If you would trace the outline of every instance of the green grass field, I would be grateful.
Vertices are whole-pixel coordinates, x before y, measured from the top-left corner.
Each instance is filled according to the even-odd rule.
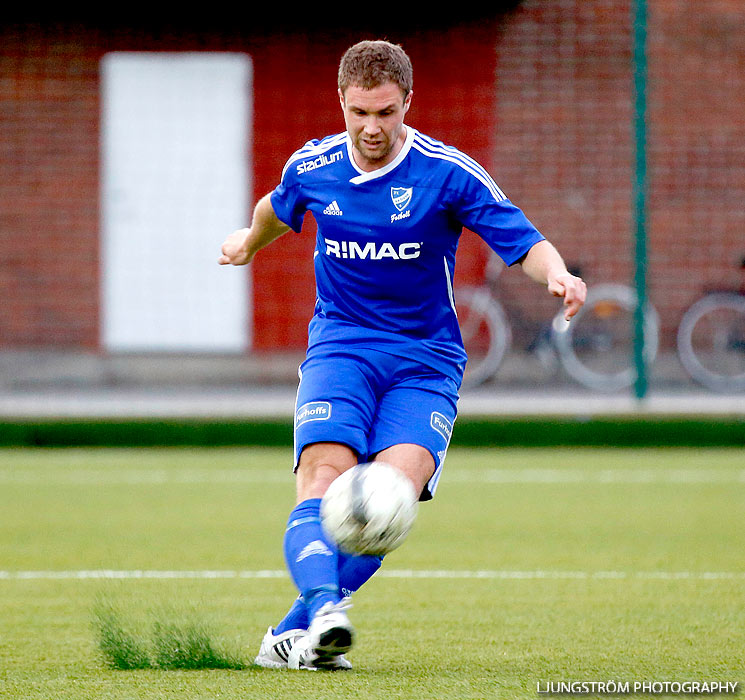
[[[451,449],[435,502],[423,504],[413,534],[355,599],[350,616],[358,631],[351,673],[276,672],[249,667],[266,627],[277,622],[296,594],[282,564],[281,544],[284,522],[294,500],[289,450],[283,449],[21,449],[0,451],[0,698],[94,698],[361,699],[538,698],[539,683],[566,681],[745,681],[745,451],[734,449]],[[107,665],[98,645],[94,610],[101,600],[109,601],[132,631],[148,639],[155,621],[190,621],[205,626],[216,643],[236,652],[249,666],[243,670],[116,670]]]

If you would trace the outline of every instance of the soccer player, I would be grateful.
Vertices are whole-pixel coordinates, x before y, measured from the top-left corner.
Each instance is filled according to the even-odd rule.
[[[219,264],[243,265],[251,262],[257,252],[291,229],[300,232],[305,211],[311,211],[318,225],[314,259],[317,293],[306,358],[301,365],[294,426],[297,505],[290,514],[284,539],[285,560],[300,594],[282,621],[266,633],[255,663],[271,668],[344,669],[352,667],[344,655],[352,646],[354,631],[346,613],[349,597],[379,569],[381,557],[340,553],[322,532],[319,515],[320,501],[331,481],[356,464],[376,459],[392,464],[410,479],[423,502],[434,497],[455,419],[459,388],[466,361],[455,309],[452,282],[458,241],[464,227],[477,233],[509,265],[519,264],[524,272],[563,300],[567,321],[583,306],[586,290],[583,280],[569,273],[558,251],[506,197],[483,167],[465,154],[421,133],[403,122],[412,100],[413,73],[409,58],[401,47],[384,41],[362,41],[347,50],[339,65],[338,94],[346,127],[345,132],[308,142],[287,160],[278,187],[257,202],[250,227],[233,232],[223,243]]]

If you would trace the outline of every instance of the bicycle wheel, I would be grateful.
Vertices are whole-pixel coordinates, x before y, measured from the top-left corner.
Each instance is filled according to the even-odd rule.
[[[723,393],[745,391],[745,297],[734,293],[709,294],[693,304],[684,314],[678,329],[677,340],[678,355],[685,369],[695,381],[714,391]]]
[[[481,384],[494,375],[501,363],[511,343],[511,331],[505,314],[500,304],[485,289],[474,287],[467,287],[458,290],[456,294],[456,306],[461,334],[468,358],[462,385],[466,389]]]
[[[615,391],[631,386],[636,379],[637,374],[633,358],[634,314],[637,304],[637,293],[629,286],[617,284],[608,284],[590,287],[585,304],[564,330],[554,333],[554,340],[562,366],[571,377],[588,388],[601,391]],[[644,359],[647,365],[652,365],[657,354],[659,339],[659,318],[654,308],[648,303],[645,308],[644,341]],[[563,326],[563,312],[555,318],[554,329]]]

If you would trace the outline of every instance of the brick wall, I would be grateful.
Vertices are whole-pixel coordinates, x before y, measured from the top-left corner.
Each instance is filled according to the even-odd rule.
[[[351,43],[367,35],[351,32],[247,36],[230,31],[155,31],[151,29],[100,29],[68,24],[43,28],[26,25],[3,31],[0,52],[0,200],[3,206],[0,215],[0,348],[44,347],[97,349],[99,341],[99,232],[98,189],[99,104],[98,63],[107,50],[205,50],[249,52],[254,62],[254,200],[275,187],[287,157],[306,141],[344,129],[336,91],[336,68],[342,52]],[[458,145],[488,164],[493,137],[493,23],[487,22],[445,33],[427,29],[405,43],[415,63],[417,99],[410,113],[417,127]],[[255,345],[258,350],[303,348],[314,301],[312,260],[314,225],[309,216],[302,235],[288,235],[260,254],[253,272]],[[467,243],[462,256],[466,271],[471,268]],[[442,49],[433,56],[432,45]],[[406,36],[389,38],[404,42]]]
[[[589,285],[607,281],[629,282],[633,276],[631,239],[632,125],[631,33],[630,2],[613,0],[560,0],[548,3],[537,0],[527,0],[505,21],[497,38],[497,127],[494,171],[507,195],[522,207],[538,228],[558,246],[570,268],[578,268]],[[539,292],[520,274],[508,274],[500,280],[505,298],[526,303],[524,313],[533,321],[552,317],[561,303]],[[521,341],[530,342],[530,333]]]
[[[668,334],[673,333],[682,311],[706,288],[745,288],[745,274],[738,267],[745,254],[745,4],[737,0],[713,0],[704,4],[664,0],[655,0],[650,13],[650,150],[651,176],[650,227],[653,235],[650,246],[650,291],[660,311]]]
[[[98,174],[98,69],[96,56],[85,51],[71,34],[6,30],[2,35],[0,51],[0,344],[5,347],[44,346],[94,347],[98,337]]]
[[[589,284],[609,281],[633,283],[633,222],[632,218],[633,138],[631,1],[627,0],[555,0],[526,0],[504,21],[497,38],[497,136],[493,168],[504,189],[558,245],[569,262],[580,267]],[[671,349],[683,310],[707,287],[741,288],[745,280],[737,265],[745,254],[745,33],[745,5],[738,0],[693,3],[676,0],[648,0],[648,170],[649,174],[648,277],[650,298],[661,316],[662,348]],[[512,274],[503,280],[506,294],[514,298],[532,294],[523,279]],[[533,309],[545,315],[552,305],[548,300],[537,299]]]
[[[108,50],[225,50],[250,52],[255,68],[254,198],[273,188],[287,156],[303,142],[344,128],[334,89],[337,60],[346,45],[368,34],[350,30],[246,34],[237,29],[195,24],[177,29],[104,27],[69,23],[5,26],[0,37],[0,348],[55,347],[97,349],[99,336],[98,219],[98,60]],[[467,151],[489,168],[502,188],[563,251],[568,262],[581,267],[589,282],[632,280],[633,258],[631,207],[632,151],[630,0],[525,0],[505,15],[449,28],[405,26],[384,35],[405,45],[415,64],[415,97],[408,121],[418,128]],[[649,0],[650,293],[663,318],[663,344],[669,345],[683,309],[704,286],[741,284],[736,264],[745,252],[745,111],[745,8],[739,0],[716,0],[694,4],[671,0]],[[254,271],[255,341],[257,349],[302,348],[313,302],[312,273],[313,223],[309,220],[302,236],[290,234],[259,255]],[[543,318],[555,304],[512,270],[501,281],[506,295],[522,301],[525,315]],[[455,284],[475,281],[481,273],[485,255],[475,235],[463,236]]]

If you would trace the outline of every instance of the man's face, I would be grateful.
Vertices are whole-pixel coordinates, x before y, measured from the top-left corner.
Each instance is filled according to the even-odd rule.
[[[410,105],[412,95],[411,91],[404,99],[401,89],[394,83],[388,82],[371,89],[365,89],[351,84],[344,92],[338,91],[347,129],[353,143],[355,160],[363,170],[369,171],[385,166],[395,158],[404,142],[405,134],[403,123],[404,116]]]

